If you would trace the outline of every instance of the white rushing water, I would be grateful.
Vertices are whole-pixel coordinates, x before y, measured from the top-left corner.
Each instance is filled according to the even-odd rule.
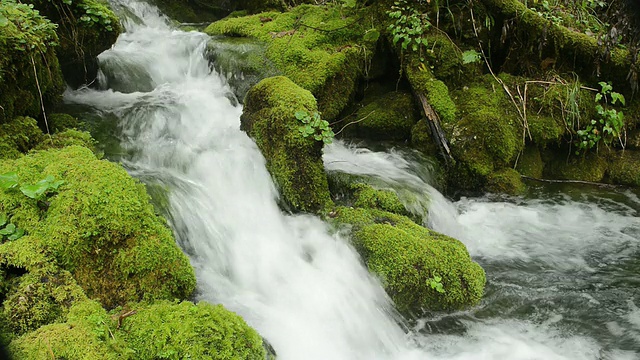
[[[589,337],[561,333],[552,322],[536,322],[525,319],[492,317],[484,319],[463,313],[459,322],[465,330],[451,333],[428,330],[433,320],[420,321],[414,330],[407,330],[377,280],[370,275],[346,239],[329,233],[327,226],[314,216],[285,216],[277,206],[277,192],[265,167],[265,162],[255,144],[239,128],[240,107],[236,105],[226,82],[210,68],[204,54],[208,38],[203,33],[175,31],[154,7],[136,1],[113,0],[111,4],[125,14],[126,33],[122,34],[113,48],[100,55],[102,90],[82,89],[66,92],[67,103],[87,105],[103,116],[116,116],[119,120],[119,140],[127,155],[121,160],[133,175],[161,186],[169,194],[168,216],[180,245],[190,257],[198,278],[198,299],[221,303],[240,314],[272,344],[280,360],[347,359],[493,359],[498,360],[601,359],[601,346]],[[413,211],[424,215],[425,202],[430,198],[428,222],[438,230],[458,236],[467,243],[473,255],[484,257],[532,257],[552,245],[513,241],[510,227],[500,234],[501,227],[485,220],[495,218],[497,223],[502,216],[496,206],[473,202],[460,206],[466,213],[458,217],[458,209],[425,182],[424,174],[398,152],[371,152],[337,143],[328,149],[325,160],[329,169],[362,174],[375,174],[385,182],[403,184],[398,191],[426,192],[430,195],[410,205]],[[528,218],[538,218],[543,231],[549,222],[542,213]],[[623,360],[627,353],[613,349],[607,354]],[[556,245],[557,257],[575,249],[563,250]],[[520,209],[507,209],[504,214],[514,216]],[[605,215],[592,211],[593,218]]]

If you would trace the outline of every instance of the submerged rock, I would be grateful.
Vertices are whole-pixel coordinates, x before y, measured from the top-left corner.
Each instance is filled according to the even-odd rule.
[[[332,206],[325,172],[322,160],[323,141],[315,140],[313,136],[304,137],[300,130],[303,123],[294,116],[298,110],[310,114],[317,112],[316,100],[310,92],[301,88],[286,77],[279,76],[265,79],[252,88],[247,95],[243,114],[241,118],[241,128],[253,138],[267,161],[267,168],[273,177],[287,206],[296,211],[322,212]]]

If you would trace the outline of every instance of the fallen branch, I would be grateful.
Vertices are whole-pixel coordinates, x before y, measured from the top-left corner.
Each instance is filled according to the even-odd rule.
[[[433,139],[437,144],[446,162],[453,159],[445,134],[440,125],[440,120],[438,115],[433,109],[429,103],[425,95],[421,93],[416,94],[419,100],[426,118],[427,118],[429,126]]]
[[[581,184],[602,187],[611,188],[615,188],[622,187],[619,185],[607,184],[603,183],[593,182],[578,180],[560,180],[542,179],[521,175],[521,178],[540,182],[551,183],[562,183],[577,184]]]

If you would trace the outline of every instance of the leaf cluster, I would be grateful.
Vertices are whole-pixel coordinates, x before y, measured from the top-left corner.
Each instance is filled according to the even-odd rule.
[[[0,31],[6,35],[10,40],[15,50],[22,51],[27,51],[36,50],[43,51],[50,46],[56,46],[58,39],[56,33],[57,25],[44,18],[38,12],[33,10],[33,5],[18,3],[12,0],[3,0],[0,6]]]
[[[427,282],[430,287],[435,290],[439,293],[445,293],[443,286],[442,282],[441,284],[442,278],[439,276],[435,275],[434,277],[427,279]]]
[[[304,137],[313,136],[315,140],[322,141],[326,144],[331,144],[334,136],[334,133],[326,120],[321,119],[319,112],[308,113],[307,111],[301,110],[295,113],[295,117],[303,124],[298,129],[303,136]]]
[[[51,175],[48,176],[34,184],[22,184],[19,188],[24,195],[32,199],[39,200],[44,200],[47,195],[57,192],[58,188],[65,182],[62,180],[57,180]],[[19,180],[17,174],[14,172],[8,172],[10,173],[0,174],[0,190],[7,191],[17,188],[19,184]]]
[[[428,42],[424,35],[431,26],[427,13],[421,13],[412,5],[406,0],[395,1],[386,15],[394,21],[388,28],[391,33],[393,45],[400,43],[403,50],[410,49],[417,52],[422,46],[428,45]]]
[[[617,139],[622,147],[626,147],[622,136],[625,132],[624,113],[608,106],[609,102],[612,105],[620,105],[624,106],[626,103],[624,96],[620,93],[614,92],[611,84],[606,82],[600,82],[601,90],[596,94],[595,99],[597,105],[595,106],[596,116],[585,128],[577,131],[578,138],[576,154],[586,151],[595,147],[602,141],[605,145],[609,146]]]

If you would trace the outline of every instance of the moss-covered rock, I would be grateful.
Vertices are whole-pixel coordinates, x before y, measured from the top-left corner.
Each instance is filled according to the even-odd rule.
[[[339,6],[322,6],[300,5],[283,13],[267,12],[249,16],[224,19],[213,23],[204,31],[210,35],[220,35],[252,37],[267,43],[266,55],[281,73],[303,88],[312,92],[318,101],[318,106],[325,119],[334,119],[349,103],[356,89],[356,80],[363,75],[365,67],[365,59],[370,59],[375,44],[361,41],[366,28],[364,22],[358,21],[360,14],[345,10]]]
[[[345,128],[347,134],[374,140],[408,140],[411,136],[411,129],[418,120],[418,115],[417,108],[413,100],[413,96],[407,92],[391,92],[370,100],[368,103],[357,111],[356,116],[358,122]]]
[[[535,146],[528,145],[521,153],[517,163],[516,170],[522,175],[538,179],[542,178],[543,175],[544,165],[539,149]]]
[[[28,117],[18,117],[7,123],[0,123],[0,159],[14,159],[27,152],[33,148],[45,138],[43,133],[38,126],[35,119]]]
[[[120,332],[128,348],[132,350],[138,359],[155,359],[159,358],[178,359],[215,359],[219,360],[232,359],[262,360],[266,358],[265,350],[262,345],[262,339],[257,332],[248,326],[241,317],[227,310],[220,305],[212,305],[201,301],[196,305],[190,302],[174,303],[165,301],[155,303],[149,306],[130,306],[137,313],[123,320]]]
[[[63,113],[54,113],[52,114],[48,114],[47,117],[49,129],[52,133],[62,132],[63,130],[77,128],[79,124],[78,119],[71,115]]]
[[[364,259],[370,271],[379,276],[387,292],[394,301],[398,310],[406,314],[420,312],[424,310],[453,310],[476,304],[482,296],[486,279],[484,272],[478,264],[472,261],[465,246],[461,242],[418,225],[406,217],[379,210],[339,207],[336,212],[335,222],[352,226],[353,243]],[[431,283],[436,277],[440,277],[444,292],[439,292]]]
[[[304,111],[311,114],[317,111],[315,99],[310,92],[301,88],[285,77],[280,76],[265,79],[253,87],[247,95],[243,114],[241,118],[241,128],[254,138],[267,161],[267,167],[279,187],[285,203],[294,210],[301,211],[321,212],[332,206],[325,172],[321,157],[323,142],[315,140],[313,136],[304,137],[298,128],[303,124],[294,116],[297,111]]]
[[[68,130],[61,131],[54,134],[50,137],[46,137],[42,142],[35,147],[36,150],[42,150],[54,148],[60,149],[69,146],[75,145],[85,147],[96,153],[96,141],[94,140],[89,132],[72,129],[66,129]]]
[[[513,169],[509,168],[505,168],[494,172],[488,175],[486,189],[490,192],[497,193],[501,193],[513,195],[518,195],[524,193],[526,189],[525,185],[522,181],[520,173]]]
[[[594,182],[598,182],[602,181],[609,165],[605,158],[595,153],[589,153],[581,157],[573,157],[562,156],[561,153],[554,152],[550,155],[546,155],[551,159],[545,164],[544,175],[553,179],[572,180],[576,180]]]
[[[411,145],[412,147],[421,151],[427,155],[436,155],[438,152],[438,147],[434,142],[430,134],[430,129],[426,119],[423,118],[416,123],[412,128],[411,133]]]
[[[0,28],[0,124],[9,121],[18,116],[25,116],[38,117],[42,110],[40,93],[45,107],[60,101],[64,86],[59,65],[54,49],[55,45],[59,41],[55,31],[57,26],[52,23],[26,4],[22,4],[12,0],[0,2],[0,18],[8,20]]]
[[[202,302],[196,305],[189,302],[175,303],[166,301],[149,304],[133,304],[129,306],[130,310],[109,314],[96,301],[82,301],[71,307],[66,322],[47,325],[24,335],[12,341],[9,348],[10,352],[16,359],[33,360],[51,358],[73,360],[149,359],[201,359],[205,360],[264,359],[265,355],[261,337],[238,316],[219,305],[212,305]]]
[[[90,298],[98,299],[108,308],[131,301],[146,299],[183,299],[189,296],[195,287],[195,276],[187,258],[178,248],[166,223],[155,215],[144,186],[129,176],[120,165],[97,159],[88,148],[71,146],[62,149],[37,152],[12,161],[0,162],[0,174],[15,170],[21,184],[34,184],[49,175],[64,182],[57,192],[50,193],[45,199],[38,200],[27,198],[19,190],[0,191],[0,209],[18,226],[26,230],[30,236],[0,245],[0,254],[6,264],[33,270],[51,263],[69,271]]]
[[[110,48],[117,38],[121,31],[119,20],[109,7],[108,2],[101,0],[28,0],[40,13],[58,25],[58,34],[60,46],[58,53],[58,58],[66,80],[69,84],[76,86],[92,81],[97,73],[97,55]]]
[[[632,186],[640,186],[640,151],[627,150],[625,151],[621,151],[612,156],[612,160],[608,168],[607,178],[610,183]]]
[[[429,69],[415,59],[412,58],[408,65],[405,67],[406,75],[413,89],[420,94],[424,94],[429,104],[438,115],[444,124],[452,123],[456,120],[457,110],[456,105],[450,96],[448,87],[441,81],[437,79]]]

